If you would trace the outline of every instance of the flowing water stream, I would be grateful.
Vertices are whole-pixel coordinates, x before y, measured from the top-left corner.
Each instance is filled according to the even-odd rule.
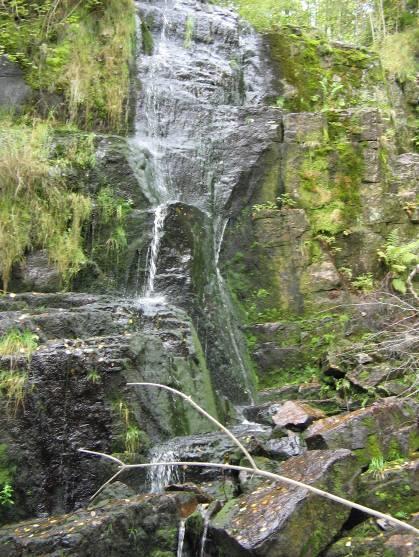
[[[196,215],[195,231],[200,228],[207,241],[205,297],[211,301],[209,310],[200,303],[192,307],[183,306],[196,322],[210,370],[221,375],[215,385],[234,402],[251,403],[254,388],[246,356],[246,351],[229,291],[221,269],[221,255],[226,231],[229,223],[232,199],[243,175],[249,174],[272,139],[272,122],[266,121],[264,102],[269,90],[270,75],[264,64],[262,47],[256,34],[241,25],[234,11],[197,0],[141,0],[138,4],[138,43],[153,42],[152,52],[139,52],[137,66],[138,81],[141,85],[137,100],[134,136],[130,139],[132,168],[145,152],[151,177],[145,185],[143,193],[149,201],[152,225],[143,274],[135,278],[139,307],[148,315],[164,311],[174,305],[183,305],[184,289],[166,289],[160,278],[168,274],[166,238],[168,224],[179,211]],[[148,479],[151,492],[160,493],[166,485],[179,480],[178,471],[170,467],[160,466],[150,470]],[[172,461],[177,457],[171,443],[157,446],[149,456],[153,462]],[[180,536],[178,556],[184,542]],[[246,146],[246,137],[252,137],[252,141]],[[255,123],[264,118],[257,128]],[[192,281],[186,276],[186,285]],[[140,260],[137,266],[140,274]]]
[[[203,532],[201,542],[200,553],[200,557],[204,557],[205,553],[205,547],[207,542],[207,538],[209,526],[211,515],[211,511],[207,508],[202,508],[201,511],[202,516],[204,521]]]
[[[185,520],[181,520],[179,529],[178,540],[177,557],[182,557],[183,555],[183,550],[185,538],[186,522]]]
[[[153,48],[139,49],[137,64],[138,92],[136,105],[135,132],[130,141],[132,169],[141,165],[135,161],[147,159],[147,181],[141,183],[142,193],[148,199],[150,222],[148,248],[137,262],[137,275],[133,281],[139,307],[149,315],[166,312],[174,305],[187,312],[194,322],[216,390],[235,403],[251,403],[254,386],[244,341],[226,280],[223,275],[221,256],[237,193],[244,178],[249,176],[276,134],[265,100],[270,93],[271,77],[264,60],[263,46],[259,37],[240,22],[235,12],[201,0],[141,0],[138,4],[138,44],[151,43]],[[176,253],[177,243],[169,238],[178,231],[181,239],[185,223],[192,228],[192,241],[199,237],[200,258],[204,260],[204,266],[194,264],[194,252]]]

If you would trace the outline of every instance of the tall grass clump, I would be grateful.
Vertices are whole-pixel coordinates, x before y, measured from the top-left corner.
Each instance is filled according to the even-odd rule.
[[[5,397],[7,406],[12,409],[13,413],[16,414],[19,408],[23,407],[25,398],[26,386],[28,378],[28,373],[25,371],[20,371],[12,369],[7,371],[0,371],[0,393]]]
[[[64,288],[68,286],[71,279],[85,263],[86,259],[83,248],[82,228],[91,211],[91,202],[86,196],[66,190],[60,167],[50,159],[51,143],[50,131],[48,124],[35,121],[32,126],[16,126],[5,120],[0,131],[0,270],[4,292],[8,289],[12,269],[14,264],[22,260],[25,252],[31,249],[47,249],[51,262],[56,265],[61,275]]]
[[[131,61],[133,56],[135,32],[135,5],[133,0],[42,0],[35,2],[28,0],[19,0],[19,9],[12,3],[0,3],[0,29],[2,36],[0,55],[4,53],[19,63],[24,70],[29,84],[40,92],[57,93],[64,96],[66,109],[59,115],[62,119],[77,124],[80,128],[119,131],[126,129]]]
[[[13,328],[0,337],[0,356],[15,356],[21,354],[25,355],[29,359],[38,346],[38,337],[29,330],[20,331],[19,329]]]
[[[385,36],[378,48],[380,56],[383,66],[390,74],[398,76],[399,79],[404,80],[409,78],[414,79],[419,69],[418,59],[417,59],[419,51],[418,47],[419,39],[419,29],[410,29],[405,31],[392,34]]]

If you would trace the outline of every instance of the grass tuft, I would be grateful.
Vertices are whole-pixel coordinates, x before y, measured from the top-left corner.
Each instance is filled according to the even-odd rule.
[[[83,250],[82,228],[91,212],[91,203],[88,197],[69,191],[66,187],[60,162],[51,160],[52,138],[48,123],[35,121],[32,126],[17,126],[9,120],[3,120],[0,132],[0,223],[0,269],[4,292],[8,288],[13,265],[21,260],[26,252],[31,249],[47,249],[51,260],[57,267],[61,275],[64,287],[68,286],[71,280],[84,264],[86,260]]]
[[[24,355],[29,359],[38,346],[38,336],[28,330],[21,331],[17,329],[11,329],[0,338],[0,356],[16,356],[20,354]]]
[[[7,400],[7,406],[11,408],[14,414],[16,414],[18,410],[24,406],[25,393],[28,376],[27,372],[14,370],[7,371],[0,371],[0,391]]]

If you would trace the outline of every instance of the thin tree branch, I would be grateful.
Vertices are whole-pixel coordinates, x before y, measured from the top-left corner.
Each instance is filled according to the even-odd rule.
[[[410,273],[407,279],[407,283],[409,292],[410,292],[416,301],[419,301],[419,296],[416,292],[413,285],[413,279],[419,272],[419,263]]]
[[[119,459],[111,455],[107,455],[107,454],[89,450],[85,449],[79,449],[79,452],[82,452],[88,454],[99,456],[110,460],[117,463],[119,466],[124,467],[125,465],[126,464]]]
[[[225,433],[240,449],[244,454],[250,463],[252,467],[256,470],[257,466],[254,460],[248,451],[234,434],[228,429],[224,426],[216,419],[208,413],[196,403],[192,399],[191,397],[174,388],[165,385],[153,383],[139,382],[141,383],[127,383],[128,386],[140,386],[155,387],[163,389],[178,395],[188,402],[188,403]]]
[[[126,464],[118,471],[118,475],[126,470],[141,469],[154,467],[163,465],[166,466],[188,466],[210,468],[217,468],[225,470],[231,470],[248,472],[277,481],[281,481],[288,484],[296,487],[303,488],[315,494],[341,504],[347,507],[356,509],[377,518],[383,519],[395,524],[402,528],[413,532],[419,536],[419,530],[412,526],[391,516],[372,509],[304,483],[290,478],[266,471],[247,467],[227,464],[215,463],[178,461],[180,462],[165,462],[137,464],[132,465]],[[101,456],[108,459],[109,455],[89,451],[83,449],[79,449],[79,452]]]

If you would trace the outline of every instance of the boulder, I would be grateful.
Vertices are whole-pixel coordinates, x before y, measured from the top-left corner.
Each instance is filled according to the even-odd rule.
[[[312,407],[305,403],[298,401],[288,401],[281,405],[272,416],[273,423],[279,428],[284,428],[299,431],[301,431],[310,425],[314,421],[325,417],[325,415],[322,411]]]
[[[346,374],[346,367],[345,362],[340,355],[333,351],[329,351],[323,359],[322,364],[322,371],[326,376],[331,377],[338,378],[336,379],[343,378]]]
[[[317,400],[322,398],[321,393],[322,386],[320,382],[312,381],[309,383],[304,383],[300,385],[294,384],[286,385],[282,387],[263,390],[258,392],[258,398],[261,403],[266,403],[270,402],[273,403],[277,401],[283,401],[291,399],[299,399],[308,400],[313,399]]]
[[[285,114],[283,119],[284,125],[284,142],[289,143],[298,143],[317,142],[321,143],[323,141],[326,124],[324,115],[320,113],[291,113],[289,114]]]
[[[366,390],[373,388],[387,381],[401,376],[403,372],[398,365],[392,365],[390,361],[379,364],[366,366],[362,365],[358,366],[347,374],[346,377],[352,384]]]
[[[355,527],[343,537],[330,546],[324,554],[324,557],[417,557],[418,541],[416,536],[405,531],[396,531],[393,529],[387,532],[383,532],[377,525],[373,518]]]
[[[307,268],[307,275],[306,279],[307,283],[307,290],[313,292],[317,292],[333,290],[337,288],[341,285],[341,278],[333,263],[329,261],[323,261],[325,262],[314,263]]]
[[[369,507],[397,517],[399,512],[408,514],[419,513],[419,461],[408,461],[403,463],[395,462],[386,463],[382,471],[367,471],[360,476],[360,497],[357,502]]]
[[[152,555],[156,547],[164,554],[172,555],[176,553],[178,533],[181,515],[180,503],[176,494],[154,496],[144,495],[105,503],[93,509],[81,509],[73,514],[54,516],[44,519],[33,519],[29,521],[3,527],[0,531],[0,557],[56,557],[63,554],[78,557],[121,557],[129,555],[141,555],[145,557]],[[196,508],[197,502],[193,494],[189,494],[190,504]]]
[[[383,131],[383,124],[380,112],[377,108],[352,108],[339,111],[338,116],[344,122],[350,120],[356,121],[357,123],[356,129],[352,132],[354,136],[353,139],[358,141],[377,142],[379,139]]]
[[[314,420],[324,418],[326,414],[304,402],[296,400],[289,400],[284,402],[269,403],[243,408],[243,414],[248,420],[263,424],[277,426],[276,429],[283,428],[300,431],[310,425]]]
[[[354,358],[356,362],[360,365],[365,365],[373,362],[374,360],[369,354],[365,353],[357,353]]]
[[[349,515],[349,509],[330,500],[313,495],[305,489],[278,483],[264,482],[252,492],[229,502],[210,523],[210,534],[220,554],[235,557],[249,556],[256,557],[284,557],[317,556],[333,539]],[[280,467],[279,473],[291,478],[309,483],[349,497],[353,492],[356,473],[356,462],[349,451],[343,449],[334,451],[319,451],[290,459]]]
[[[274,343],[269,342],[260,345],[253,355],[259,367],[261,375],[266,371],[276,368],[292,368],[298,366],[301,361],[301,348],[297,346],[283,348],[279,347]]]
[[[120,481],[115,481],[104,488],[94,500],[91,506],[103,506],[103,502],[108,502],[112,500],[117,500],[128,499],[136,495],[133,489],[127,485]]]
[[[297,456],[301,454],[305,451],[305,444],[301,437],[297,435],[290,435],[277,439],[273,438],[264,443],[264,448],[271,459],[278,460],[285,460],[291,457]]]
[[[369,407],[344,414],[319,420],[310,426],[305,435],[306,442],[309,449],[334,449],[343,447],[354,451],[361,464],[368,464],[373,457],[381,455],[385,459],[408,454],[417,448],[417,432],[416,421],[417,405],[411,400],[402,400],[392,397],[375,403]]]

